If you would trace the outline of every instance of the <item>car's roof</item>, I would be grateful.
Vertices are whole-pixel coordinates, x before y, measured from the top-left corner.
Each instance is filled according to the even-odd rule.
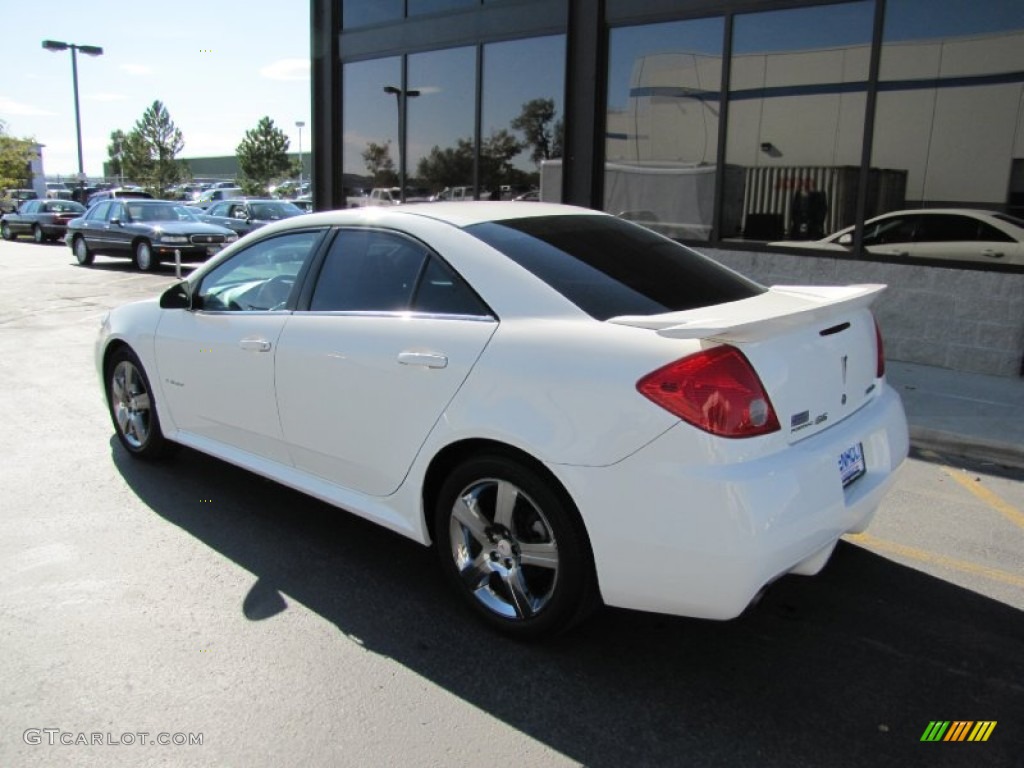
[[[913,215],[964,215],[978,217],[990,217],[999,212],[981,209],[957,208],[927,208],[925,209],[909,209],[890,211],[871,218],[876,218]]]
[[[371,206],[313,213],[303,218],[304,223],[352,223],[393,216],[418,216],[448,223],[461,228],[480,223],[530,217],[576,215],[586,215],[603,216],[608,214],[586,208],[550,203],[511,201],[492,202],[488,201],[465,201],[457,202],[415,203],[396,206]]]

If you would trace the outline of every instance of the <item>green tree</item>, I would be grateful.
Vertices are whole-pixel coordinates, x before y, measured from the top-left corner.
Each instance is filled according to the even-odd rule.
[[[474,156],[473,151],[473,142],[469,139],[457,139],[456,147],[441,148],[435,145],[427,156],[421,158],[417,166],[417,176],[422,183],[437,191],[447,187],[472,185]]]
[[[246,131],[245,136],[235,150],[242,176],[241,185],[245,194],[266,195],[271,181],[286,176],[293,171],[294,165],[287,155],[290,142],[284,131],[276,127],[272,119],[264,115],[254,129]]]
[[[187,165],[176,157],[184,149],[184,142],[181,132],[174,123],[162,102],[155,100],[136,123],[131,132],[125,136],[122,148],[122,167],[126,176],[143,185],[155,196],[163,196],[168,187],[190,177]]]
[[[123,130],[117,129],[110,133],[110,143],[107,148],[109,162],[108,165],[111,175],[121,178],[124,176],[123,161],[123,153],[127,137]]]
[[[561,155],[562,141],[562,121],[555,122],[556,111],[553,99],[538,98],[524,103],[520,115],[512,120],[510,124],[511,128],[523,132],[527,146],[532,147],[531,158],[535,163]]]
[[[391,141],[389,140],[383,144],[378,144],[374,142],[368,142],[366,148],[361,154],[367,170],[373,179],[373,186],[378,187],[395,186],[398,182],[398,176],[390,152]]]
[[[21,139],[8,135],[6,124],[0,121],[0,189],[26,187],[31,186],[33,174],[31,168],[31,163],[36,157],[36,142],[32,139]]]
[[[502,185],[509,185],[513,183],[516,175],[511,162],[526,146],[505,129],[492,131],[492,135],[482,142],[480,154],[480,178],[481,194],[486,198],[489,193],[497,191]]]

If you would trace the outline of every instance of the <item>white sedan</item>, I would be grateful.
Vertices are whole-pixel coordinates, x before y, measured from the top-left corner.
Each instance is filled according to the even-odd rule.
[[[764,288],[671,240],[601,212],[549,204],[469,202],[323,212],[271,224],[231,246],[158,298],[117,308],[104,319],[95,355],[116,433],[130,455],[155,459],[180,444],[215,456],[381,524],[435,549],[451,583],[481,619],[507,633],[530,638],[566,629],[600,604],[715,619],[735,618],[773,581],[786,574],[814,574],[824,566],[841,535],[865,529],[908,452],[907,424],[899,397],[885,382],[882,344],[869,306],[884,286]]]
[[[953,260],[1024,266],[1024,220],[1000,212],[966,209],[921,209],[891,212],[865,221],[863,242],[866,252],[900,258]],[[854,244],[854,226],[850,226],[818,241],[780,241],[768,245],[851,252]]]

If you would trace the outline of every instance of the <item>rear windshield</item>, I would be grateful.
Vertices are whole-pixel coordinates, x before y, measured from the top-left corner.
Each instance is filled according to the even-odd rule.
[[[622,315],[648,315],[693,309],[749,298],[764,292],[764,288],[691,249],[636,225],[612,217],[569,215],[506,220],[468,226],[466,230],[528,270],[598,321]]]

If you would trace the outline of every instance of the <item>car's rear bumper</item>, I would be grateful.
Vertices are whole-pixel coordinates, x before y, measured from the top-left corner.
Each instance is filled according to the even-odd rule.
[[[729,462],[727,456],[740,450],[735,441],[700,466],[679,459],[692,451],[693,430],[681,423],[612,468],[552,467],[576,500],[590,535],[602,596],[608,605],[705,618],[728,619],[739,615],[764,587],[786,573],[813,574],[823,567],[840,536],[866,528],[908,451],[908,432],[901,400],[887,385],[868,405],[830,429],[769,456]],[[839,454],[856,443],[862,443],[867,472],[844,490],[837,465]]]

